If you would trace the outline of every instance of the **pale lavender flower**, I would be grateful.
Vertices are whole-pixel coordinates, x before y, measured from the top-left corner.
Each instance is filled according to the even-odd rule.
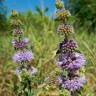
[[[38,71],[36,68],[31,66],[28,70],[28,72],[32,75],[36,75]]]
[[[21,69],[17,67],[16,70],[16,75],[19,76],[21,72]]]
[[[71,80],[69,79],[62,83],[62,87],[64,87],[64,88],[69,90],[69,91],[73,92],[81,90],[86,82],[86,81],[85,77],[75,77],[75,78]]]
[[[62,84],[63,81],[61,77],[59,76],[57,79],[60,85],[61,84]]]
[[[23,42],[28,43],[29,43],[29,39],[28,38],[24,38],[23,41]]]
[[[65,82],[67,79],[67,77],[63,75],[62,75],[58,77],[57,80],[59,83],[59,85],[62,85],[64,81]]]
[[[72,70],[70,71],[75,70],[77,70],[81,68],[83,66],[84,66],[86,61],[84,56],[82,54],[78,53],[71,54],[71,56],[66,53],[67,54],[63,54],[59,57],[58,66],[63,69]]]
[[[16,75],[19,76],[20,76],[20,75],[24,70],[29,73],[29,74],[34,76],[35,75],[36,75],[38,71],[35,67],[31,66],[29,68],[28,64],[27,66],[19,67],[16,68]]]
[[[21,51],[17,52],[13,57],[13,61],[17,63],[28,62],[32,61],[32,60],[34,57],[32,52],[30,51],[19,52]]]

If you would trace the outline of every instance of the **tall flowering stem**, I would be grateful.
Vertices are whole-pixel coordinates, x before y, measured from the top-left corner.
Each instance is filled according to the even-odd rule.
[[[22,23],[18,18],[18,13],[15,11],[13,11],[12,14],[12,22],[11,22],[13,30],[13,37],[12,44],[16,52],[15,53],[13,56],[13,62],[17,64],[16,73],[16,74],[18,77],[21,83],[20,84],[21,88],[18,89],[22,91],[18,93],[18,96],[22,96],[21,95],[25,96],[29,96],[28,95],[26,91],[27,89],[27,91],[30,90],[31,92],[31,77],[35,77],[33,76],[37,73],[37,69],[32,66],[31,65],[32,62],[34,58],[34,55],[30,49],[27,48],[29,48],[28,45],[30,43],[28,38],[26,38],[24,37],[24,33],[22,27]],[[27,95],[23,95],[24,93],[25,94]]]
[[[57,54],[58,52],[58,58],[57,63],[58,67],[62,70],[61,76],[58,77],[58,79],[60,87],[67,89],[71,94],[71,96],[78,96],[81,91],[82,88],[83,90],[83,87],[86,82],[86,80],[84,74],[81,75],[80,70],[82,70],[83,69],[86,62],[86,60],[83,54],[78,50],[78,46],[75,40],[71,38],[73,37],[69,35],[72,35],[74,33],[74,29],[72,25],[68,23],[68,20],[71,16],[70,12],[68,11],[70,10],[66,10],[62,1],[60,0],[56,0],[56,6],[57,10],[56,15],[56,20],[60,21],[60,25],[58,26],[57,31],[58,33],[62,33],[64,36],[64,40],[59,44],[59,48]],[[67,72],[66,76],[65,73],[65,72]]]

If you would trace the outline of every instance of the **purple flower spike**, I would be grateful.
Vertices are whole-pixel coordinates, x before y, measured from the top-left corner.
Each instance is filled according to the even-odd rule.
[[[32,75],[36,75],[38,71],[35,67],[30,67],[28,70],[28,72]]]
[[[34,57],[32,52],[30,51],[26,51],[24,52],[17,52],[13,57],[13,61],[17,63],[28,62],[32,61],[32,60]]]
[[[56,16],[56,20],[60,21],[61,23],[58,25],[57,30],[58,33],[64,33],[61,35],[64,35],[64,40],[59,44],[59,48],[56,53],[59,58],[58,58],[57,62],[57,66],[60,67],[61,71],[62,71],[60,76],[58,78],[58,82],[60,86],[58,87],[64,88],[70,91],[71,96],[78,96],[79,94],[79,93],[83,87],[83,86],[86,82],[86,79],[85,78],[81,76],[80,72],[81,72],[80,70],[85,67],[83,66],[86,64],[86,60],[83,54],[81,54],[81,52],[77,49],[78,47],[77,43],[72,38],[72,36],[69,36],[74,33],[74,29],[72,25],[67,22],[67,20],[70,21],[69,18],[71,15],[68,9],[67,11],[64,6],[62,4],[62,0],[57,0],[56,2],[56,6],[58,10],[57,11]]]

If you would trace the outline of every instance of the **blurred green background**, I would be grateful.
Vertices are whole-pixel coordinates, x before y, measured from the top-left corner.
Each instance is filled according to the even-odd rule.
[[[59,42],[63,40],[63,37],[57,34],[56,31],[56,26],[59,24],[54,19],[49,16],[47,15],[46,15],[51,6],[50,7],[46,7],[42,10],[40,7],[36,7],[36,13],[29,11],[19,13],[19,19],[22,21],[25,34],[25,36],[29,38],[31,43],[33,52],[34,52],[35,56],[34,66],[36,66],[41,73],[39,78],[40,80],[44,80],[45,78],[50,77],[52,80],[51,84],[44,84],[42,82],[42,86],[44,85],[45,87],[40,87],[40,89],[38,89],[38,96],[68,96],[66,92],[62,93],[54,84],[54,80],[56,73],[58,70],[56,66],[56,50],[57,52]],[[77,40],[79,47],[81,51],[86,57],[87,61],[85,74],[88,81],[88,82],[83,91],[81,96],[96,96],[96,1],[94,0],[69,0],[67,5],[66,6],[71,12],[73,16],[72,17],[70,21],[74,25],[75,29],[75,33],[74,35],[76,40]],[[1,11],[0,12],[0,96],[15,96],[14,91],[13,93],[14,85],[14,84],[18,82],[18,81],[15,76],[15,70],[16,66],[12,61],[12,57],[14,53],[14,50],[11,43],[12,41],[12,29],[10,26],[10,19],[11,21],[10,15],[7,15],[7,6],[6,6],[2,4],[6,1],[4,0],[0,0]]]

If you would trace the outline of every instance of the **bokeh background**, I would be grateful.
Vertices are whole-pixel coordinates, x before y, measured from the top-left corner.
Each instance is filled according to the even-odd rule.
[[[16,66],[12,61],[12,57],[14,53],[14,49],[12,47],[12,29],[10,26],[10,22],[11,18],[10,18],[12,10],[15,10],[20,13],[18,18],[22,21],[25,34],[25,36],[29,38],[31,43],[32,49],[35,55],[35,59],[34,64],[41,72],[41,73],[38,80],[42,81],[46,78],[49,77],[51,78],[50,82],[52,83],[44,84],[42,82],[42,85],[38,91],[39,96],[69,96],[65,91],[61,92],[54,84],[54,80],[56,73],[58,70],[56,66],[56,50],[57,52],[59,42],[63,39],[61,35],[60,37],[56,32],[56,27],[59,23],[54,20],[56,11],[55,4],[55,0],[0,0],[0,96],[15,96],[14,91],[15,84],[18,82],[15,75],[15,70]],[[83,93],[82,91],[82,96],[96,96],[96,0],[63,0],[65,4],[65,7],[70,10],[73,16],[70,20],[73,25],[74,25],[75,31],[75,32],[74,36],[78,43],[80,49],[82,53],[86,56],[87,62],[86,66],[85,67],[85,74],[88,81],[86,86],[85,87]],[[59,95],[58,95],[59,93],[60,92],[63,94]]]

